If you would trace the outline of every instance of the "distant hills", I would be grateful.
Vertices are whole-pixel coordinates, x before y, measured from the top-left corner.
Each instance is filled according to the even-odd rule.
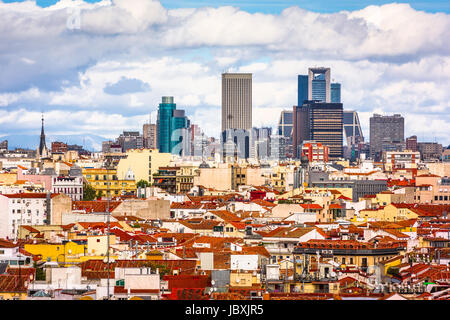
[[[47,146],[50,150],[51,146],[51,142],[58,141],[71,145],[78,145],[83,146],[84,149],[90,151],[102,151],[102,141],[110,140],[101,136],[89,134],[65,135],[55,135],[47,134],[46,139]],[[40,136],[38,135],[10,135],[6,136],[0,137],[0,142],[4,140],[8,140],[8,147],[11,151],[16,148],[22,148],[35,150],[39,146]]]

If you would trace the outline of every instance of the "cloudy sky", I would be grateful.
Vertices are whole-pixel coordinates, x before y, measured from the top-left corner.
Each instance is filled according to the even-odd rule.
[[[221,72],[253,72],[253,126],[275,126],[282,110],[292,109],[297,101],[297,75],[307,73],[308,67],[317,66],[331,67],[331,78],[342,84],[342,101],[346,110],[358,110],[367,141],[369,117],[374,113],[388,114],[401,113],[406,119],[406,137],[416,133],[420,141],[437,141],[450,145],[450,1],[410,1],[406,3],[391,3],[385,1],[348,0],[344,1],[306,0],[256,1],[107,0],[86,2],[79,0],[5,1],[0,1],[0,135],[39,134],[41,112],[45,112],[46,132],[53,134],[71,134],[90,133],[112,138],[124,130],[142,130],[143,123],[156,120],[156,109],[163,95],[174,96],[178,108],[185,109],[192,122],[200,125],[207,135],[218,136],[220,128]]]

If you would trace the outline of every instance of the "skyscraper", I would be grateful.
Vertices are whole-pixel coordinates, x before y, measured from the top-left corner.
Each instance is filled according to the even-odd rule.
[[[319,68],[309,68],[308,77],[308,100],[312,100],[324,102],[329,103],[331,102],[330,74],[330,68],[325,68],[321,67]]]
[[[298,75],[298,104],[296,105],[300,106],[303,105],[304,101],[307,101],[308,99],[308,75]]]
[[[382,156],[382,151],[403,151],[404,146],[404,118],[399,114],[395,114],[392,116],[383,116],[375,113],[370,119],[370,156],[376,160],[380,160]]]
[[[339,83],[331,83],[331,87],[330,85],[331,91],[331,103],[341,103],[341,84]]]
[[[222,132],[229,129],[237,129],[250,130],[252,127],[252,73],[224,73],[222,76]]]
[[[343,115],[344,140],[345,140],[348,146],[362,142],[364,139],[358,115],[359,114],[355,111],[343,110]]]
[[[293,143],[294,155],[298,158],[300,157],[301,145],[304,141],[313,141],[329,147],[329,157],[331,160],[343,157],[343,105],[340,103],[326,103],[314,101],[307,101],[300,107],[294,106]]]
[[[309,109],[302,106],[293,106],[293,123],[292,140],[292,144],[293,154],[294,158],[300,158],[301,145],[304,140],[309,140],[310,136]]]
[[[278,125],[278,130],[277,135],[281,137],[283,137],[283,141],[285,144],[284,151],[286,152],[285,156],[292,157],[293,157],[292,143],[293,123],[293,111],[282,111],[280,117]]]
[[[177,110],[173,97],[162,97],[162,103],[159,104],[157,125],[158,129],[159,152],[166,153],[182,154],[183,142],[187,134],[186,129],[189,127],[190,123],[185,114],[184,110]]]

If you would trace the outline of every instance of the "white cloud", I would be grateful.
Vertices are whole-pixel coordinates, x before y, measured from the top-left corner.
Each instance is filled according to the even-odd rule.
[[[342,84],[342,97],[345,109],[359,110],[363,126],[367,131],[368,119],[373,112],[402,113],[407,119],[407,134],[415,132],[428,116],[445,143],[450,143],[450,138],[443,128],[450,126],[450,41],[450,16],[442,13],[433,14],[415,10],[406,4],[371,6],[359,11],[322,14],[293,7],[286,9],[279,15],[251,14],[232,7],[166,10],[157,0],[106,0],[93,4],[82,1],[65,0],[47,8],[40,8],[32,1],[8,4],[0,2],[0,61],[2,68],[0,79],[0,105],[3,117],[13,122],[3,123],[0,135],[36,125],[28,115],[18,120],[17,108],[35,115],[39,108],[50,109],[56,120],[74,113],[76,121],[62,121],[66,129],[78,132],[83,130],[117,132],[129,128],[140,129],[141,122],[152,112],[153,122],[162,96],[174,96],[178,107],[186,110],[193,123],[199,124],[207,134],[217,135],[220,127],[221,84],[220,74],[225,71],[253,72],[254,125],[276,125],[281,109],[290,110],[297,102],[297,75],[306,73],[309,66],[330,66],[334,80]],[[107,95],[104,88],[125,78],[140,80],[151,87],[151,91]],[[75,7],[80,8],[80,29],[68,30],[67,22]],[[100,125],[97,119],[106,119],[109,126]]]

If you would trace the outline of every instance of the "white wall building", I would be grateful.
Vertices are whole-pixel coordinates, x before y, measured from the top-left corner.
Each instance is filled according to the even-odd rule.
[[[63,193],[71,197],[72,201],[81,201],[83,197],[83,177],[53,177],[52,186],[52,193]]]
[[[0,238],[16,239],[19,226],[24,225],[40,225],[45,224],[45,220],[47,219],[47,194],[43,193],[28,193],[26,194],[6,194],[0,195]]]

